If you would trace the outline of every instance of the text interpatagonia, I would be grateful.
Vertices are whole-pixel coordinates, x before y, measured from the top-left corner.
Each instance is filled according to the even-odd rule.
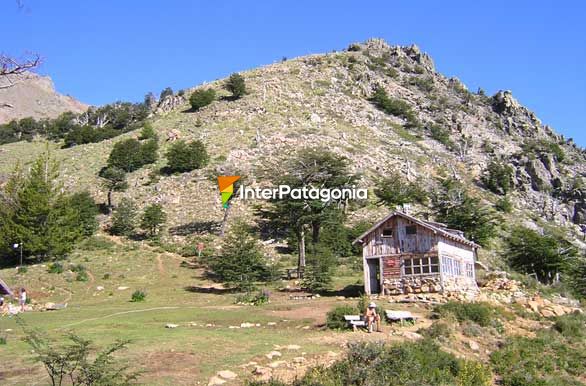
[[[369,191],[365,188],[356,188],[355,186],[338,188],[317,188],[310,186],[297,187],[293,188],[288,185],[279,185],[278,187],[270,188],[251,187],[241,186],[239,190],[239,199],[257,199],[272,200],[276,199],[309,200],[320,200],[323,202],[327,202],[331,200],[362,199],[367,199]]]

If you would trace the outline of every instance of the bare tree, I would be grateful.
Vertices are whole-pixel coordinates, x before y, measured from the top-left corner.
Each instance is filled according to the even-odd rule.
[[[21,59],[17,59],[0,53],[0,89],[8,88],[27,78],[27,72],[39,66],[41,62],[41,57],[37,54],[30,54]]]

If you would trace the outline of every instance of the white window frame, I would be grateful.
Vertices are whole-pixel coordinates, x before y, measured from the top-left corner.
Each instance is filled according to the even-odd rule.
[[[403,275],[408,276],[422,276],[438,274],[440,273],[440,261],[438,256],[430,255],[425,255],[421,257],[407,258],[403,258],[402,271],[403,269]],[[420,272],[415,273],[416,268]],[[418,264],[413,264],[416,262]]]

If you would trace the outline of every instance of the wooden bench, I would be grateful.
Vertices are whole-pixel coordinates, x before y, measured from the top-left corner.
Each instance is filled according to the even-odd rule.
[[[347,325],[353,329],[355,331],[357,331],[358,327],[361,327],[366,328],[367,324],[362,315],[344,315],[344,318],[347,323]]]
[[[298,268],[290,268],[285,270],[287,280],[290,280],[294,278],[297,279],[301,278],[300,277]],[[303,274],[303,270],[302,269],[301,274]]]
[[[413,324],[415,324],[417,318],[408,311],[401,311],[385,310],[385,315],[387,320],[391,322],[399,322],[403,325],[405,322]]]

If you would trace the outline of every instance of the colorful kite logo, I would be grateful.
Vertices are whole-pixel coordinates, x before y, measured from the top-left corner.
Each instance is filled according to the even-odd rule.
[[[240,179],[240,176],[218,176],[218,184],[221,195],[222,206],[227,209],[228,205],[228,201],[234,192],[234,188],[233,184]]]

